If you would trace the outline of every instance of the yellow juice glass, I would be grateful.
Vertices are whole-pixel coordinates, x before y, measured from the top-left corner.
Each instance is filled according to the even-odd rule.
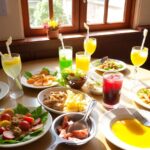
[[[85,72],[89,72],[88,71],[90,67],[90,55],[85,55],[84,52],[77,52],[76,55],[76,69],[79,69]]]
[[[2,57],[2,65],[4,70],[7,75],[14,79],[17,78],[18,74],[19,75],[21,71],[21,62],[20,55],[15,54],[17,55],[12,54],[12,56],[8,55],[10,54],[4,54]]]
[[[148,48],[144,47],[141,51],[141,47],[140,46],[136,46],[132,47],[132,48],[130,56],[132,63],[134,66],[134,77],[132,78],[137,79],[137,74],[136,76],[138,69],[138,67],[142,66],[146,61],[148,57]]]
[[[143,65],[146,61],[148,56],[148,48],[145,47],[143,50],[140,50],[140,47],[136,46],[137,47],[133,47],[131,53],[131,60],[133,64],[133,65],[138,67]]]
[[[87,40],[87,37],[84,41],[84,49],[88,55],[91,55],[95,52],[97,43],[96,38],[88,38]]]
[[[20,80],[20,74],[22,66],[21,61],[20,55],[16,53],[12,53],[11,55],[7,54],[2,55],[1,59],[2,63],[2,66],[5,73],[7,74],[8,78],[9,90],[9,94],[12,99],[16,99],[22,96],[23,96],[24,92],[23,94],[23,90]]]

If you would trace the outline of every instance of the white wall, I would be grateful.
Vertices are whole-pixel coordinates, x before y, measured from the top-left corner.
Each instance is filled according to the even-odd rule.
[[[20,0],[6,0],[7,4],[8,13],[7,16],[0,16],[0,41],[2,40],[6,40],[10,35],[14,38],[12,39],[20,39],[24,38],[23,25],[22,21],[21,4]],[[136,27],[138,25],[143,25],[150,24],[150,16],[149,12],[150,4],[150,0],[136,0],[136,5],[134,21],[134,27]]]
[[[15,39],[20,39],[24,38],[23,26],[22,21],[21,4],[20,0],[6,0],[7,10],[7,16],[0,16],[0,42],[1,40],[5,40],[10,36],[12,36],[14,40]]]
[[[150,5],[150,0],[136,0],[135,13],[133,26],[135,27],[139,25],[146,25],[150,24],[150,15],[149,11]]]

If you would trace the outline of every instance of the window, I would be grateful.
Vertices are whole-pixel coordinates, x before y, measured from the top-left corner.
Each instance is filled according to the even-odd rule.
[[[84,27],[83,25],[85,21],[90,26],[90,30],[102,30],[107,29],[126,28],[130,26],[131,19],[132,15],[132,10],[134,3],[135,0],[80,0],[21,0],[22,4],[23,19],[24,23],[25,35],[28,36],[41,35],[45,35],[45,31],[43,28],[43,22],[51,18],[55,18],[61,22],[61,27],[60,32],[64,33],[68,33],[84,31]]]

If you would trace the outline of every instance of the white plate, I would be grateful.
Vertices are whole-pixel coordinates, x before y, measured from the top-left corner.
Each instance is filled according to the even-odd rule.
[[[98,71],[102,71],[102,72],[116,71],[117,72],[117,71],[122,71],[126,69],[126,64],[122,61],[116,59],[111,59],[111,60],[114,60],[115,62],[123,66],[122,68],[119,68],[119,69],[111,69],[111,70],[105,70],[105,69],[98,68],[99,65],[100,65],[100,61],[101,59],[98,59],[91,62],[91,66],[94,67],[96,70],[98,70]],[[110,58],[109,58],[110,59]]]
[[[43,100],[45,95],[49,94],[49,92],[54,91],[64,91],[69,90],[74,92],[75,93],[80,93],[84,94],[86,99],[88,100],[86,101],[90,101],[91,100],[91,96],[90,98],[87,94],[83,93],[80,91],[74,89],[62,87],[51,87],[53,88],[49,88],[44,90],[39,93],[37,99],[38,97],[38,102],[46,109],[49,111],[50,111],[57,114],[62,114],[67,112],[61,111],[59,111],[51,108],[43,104]]]
[[[21,82],[23,86],[30,88],[37,89],[44,89],[50,87],[52,87],[58,85],[58,82],[54,82],[50,85],[44,86],[35,86],[31,84],[27,83],[27,79],[23,76],[21,78]],[[37,70],[31,72],[32,74],[36,74],[40,72],[40,70],[36,71]],[[30,71],[29,70],[29,72],[30,72]]]
[[[13,144],[0,144],[0,147],[3,148],[8,148],[17,147],[29,144],[39,139],[45,135],[47,133],[51,126],[52,122],[52,115],[51,117],[50,113],[48,113],[48,118],[44,126],[43,131],[43,132],[35,137],[34,137],[31,139],[27,141]],[[32,108],[30,109],[34,109],[36,108]]]
[[[2,99],[8,94],[9,90],[9,86],[4,82],[0,81],[0,101]]]
[[[113,132],[112,133],[111,127],[114,122],[118,120],[127,119],[133,118],[133,116],[132,116],[127,112],[125,108],[121,108],[119,109],[115,109],[111,111],[106,112],[101,119],[101,121],[100,126],[101,130],[106,138],[112,143],[121,148],[127,150],[150,150],[150,148],[140,148],[127,144],[119,139],[120,138],[117,138]],[[149,115],[150,117],[150,112],[142,110],[142,111],[139,112],[142,113],[147,119]],[[135,111],[134,110],[130,108],[131,111]]]
[[[87,76],[87,80],[85,84],[86,87],[91,94],[97,95],[101,95],[102,93],[102,87],[103,77],[97,73],[96,74],[96,70],[95,69],[91,69],[88,74]],[[99,83],[101,83],[101,85],[97,85],[96,82]]]
[[[131,99],[140,105],[148,109],[150,109],[150,104],[148,104],[142,101],[137,95],[137,92],[141,89],[146,87],[139,86],[141,87],[138,87],[134,88],[132,94],[131,92],[130,99]]]

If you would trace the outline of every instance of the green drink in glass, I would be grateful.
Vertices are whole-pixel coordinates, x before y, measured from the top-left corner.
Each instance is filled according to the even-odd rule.
[[[61,47],[59,47],[59,63],[60,69],[61,71],[66,68],[72,68],[72,54],[73,56],[72,51],[72,47],[70,46],[65,46],[64,49]]]

